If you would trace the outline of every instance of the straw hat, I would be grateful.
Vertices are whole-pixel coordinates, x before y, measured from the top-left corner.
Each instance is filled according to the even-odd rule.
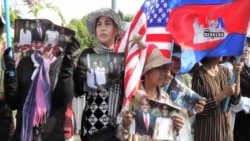
[[[101,16],[105,16],[110,18],[114,20],[114,21],[118,27],[120,31],[119,30],[119,34],[122,34],[123,31],[121,25],[121,21],[120,17],[113,9],[109,8],[103,8],[98,10],[97,10],[87,15],[86,19],[86,23],[89,31],[91,35],[91,36],[95,38],[96,36],[95,28],[96,26],[96,20]]]
[[[149,44],[151,45],[148,45],[147,50],[146,60],[143,71],[143,75],[148,71],[154,68],[161,67],[159,66],[167,65],[166,68],[166,69],[170,68],[171,64],[172,64],[170,59],[165,58],[161,52],[158,48],[158,47],[153,44]]]

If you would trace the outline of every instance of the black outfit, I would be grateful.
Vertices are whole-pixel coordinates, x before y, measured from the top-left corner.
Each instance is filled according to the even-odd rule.
[[[73,60],[69,59],[68,57],[64,57],[60,56],[57,60],[50,65],[50,71],[49,71],[51,91],[51,108],[50,113],[45,125],[38,129],[34,127],[33,134],[33,141],[36,141],[37,133],[41,134],[42,141],[65,141],[64,136],[64,128],[65,112],[67,105],[72,99],[74,94],[73,81],[72,76],[73,74],[74,64]],[[6,101],[9,106],[12,110],[17,110],[16,121],[16,130],[12,141],[21,141],[20,136],[21,138],[22,120],[22,113],[24,104],[32,81],[31,77],[35,68],[30,56],[25,56],[27,57],[22,58],[17,68],[14,76],[9,76],[9,74],[5,72],[4,83],[4,92]],[[52,87],[55,86],[55,88]]]
[[[8,106],[3,99],[1,100],[0,101],[0,139],[4,141],[10,141],[12,135],[14,131],[14,122],[12,112],[10,108]]]
[[[39,42],[43,43],[45,39],[46,33],[45,34],[46,30],[47,29],[45,29],[42,27],[41,26],[42,37],[40,36],[38,31],[37,28],[32,29],[31,32],[32,40],[30,41],[35,42]]]
[[[86,75],[88,70],[87,61],[87,54],[97,54],[93,48],[89,48],[85,50],[84,50],[80,56],[76,69],[74,80],[75,80],[75,88],[77,96],[80,96],[84,94],[86,95],[86,103],[82,118],[81,133],[81,139],[85,141],[91,141],[93,136],[97,136],[98,135],[93,135],[102,129],[110,127],[115,127],[116,116],[117,116],[120,110],[122,105],[123,93],[123,84],[121,83],[112,84],[111,82],[107,82],[108,85],[99,90],[97,89],[92,89],[87,87],[87,75]],[[116,105],[108,100],[114,98],[117,103],[118,100],[118,103]],[[115,78],[121,80],[123,79],[123,75]],[[115,137],[115,131],[114,134],[114,138],[110,139],[111,140],[116,140]],[[115,95],[115,98],[111,97]],[[101,134],[107,134],[105,132]],[[108,110],[111,108],[113,110]],[[107,53],[105,52],[100,52],[103,53]],[[116,107],[116,109],[113,108]]]
[[[150,118],[149,121],[150,121],[148,126],[148,130],[147,130],[145,125],[144,123],[144,119],[143,114],[144,114],[141,110],[137,110],[136,112],[135,119],[135,124],[136,124],[135,128],[135,132],[142,136],[146,135],[151,137],[152,139],[154,131],[154,130],[156,119],[156,117],[150,113],[148,113]]]
[[[242,111],[238,113],[237,112],[236,116],[234,128],[234,141],[249,141],[250,139],[249,128],[250,130],[250,114],[247,114],[243,111]],[[244,65],[243,69],[241,73],[240,77],[241,83],[240,81],[241,92],[242,96],[250,98],[250,68],[245,65]]]
[[[66,47],[66,35],[64,34],[60,34],[58,39],[59,47],[61,47],[63,50],[64,51]]]

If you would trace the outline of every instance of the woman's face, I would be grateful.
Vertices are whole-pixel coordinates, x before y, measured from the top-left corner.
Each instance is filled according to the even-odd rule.
[[[172,60],[171,72],[175,74],[179,72],[181,67],[181,62],[180,58],[174,56],[173,55]]]
[[[55,29],[55,25],[53,23],[51,26],[51,30],[54,30]]]
[[[162,117],[168,117],[168,106],[164,105],[161,109]]]
[[[115,24],[111,18],[105,16],[101,16],[97,21],[96,26],[96,36],[98,41],[104,45],[110,48],[113,48],[115,43],[115,38],[118,33],[118,29]]]
[[[25,23],[25,27],[28,28],[29,28],[29,21],[26,21]]]
[[[145,78],[146,78],[145,81],[147,81],[151,83],[153,85],[158,86],[156,87],[161,87],[165,79],[165,72],[162,66],[160,67],[154,68],[150,70],[147,72],[146,71]]]

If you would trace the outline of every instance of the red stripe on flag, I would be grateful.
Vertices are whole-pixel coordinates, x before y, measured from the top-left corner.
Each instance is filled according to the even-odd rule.
[[[161,49],[161,53],[162,53],[164,57],[169,58],[171,57],[171,50],[165,50]]]
[[[146,41],[150,41],[161,42],[171,42],[173,40],[172,36],[169,35],[171,34],[167,34],[161,33],[163,34],[147,34],[146,39]]]

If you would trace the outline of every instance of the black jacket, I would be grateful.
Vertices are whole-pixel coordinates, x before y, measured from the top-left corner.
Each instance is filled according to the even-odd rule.
[[[43,141],[64,141],[64,131],[63,129],[65,117],[65,112],[67,105],[67,103],[71,101],[73,97],[74,93],[73,82],[73,78],[72,78],[74,66],[74,62],[66,57],[59,56],[56,61],[51,64],[50,71],[50,81],[52,94],[51,101],[51,108],[50,115],[46,123],[43,128],[42,137]],[[6,101],[9,106],[12,110],[17,110],[16,121],[16,131],[14,135],[13,141],[20,141],[21,132],[22,124],[22,112],[25,100],[27,96],[29,88],[31,84],[31,77],[33,72],[35,68],[30,56],[22,58],[16,70],[15,76],[11,77],[7,74],[5,74],[4,81],[4,92]],[[58,80],[56,84],[54,84],[56,78]],[[53,89],[53,85],[55,88]]]

